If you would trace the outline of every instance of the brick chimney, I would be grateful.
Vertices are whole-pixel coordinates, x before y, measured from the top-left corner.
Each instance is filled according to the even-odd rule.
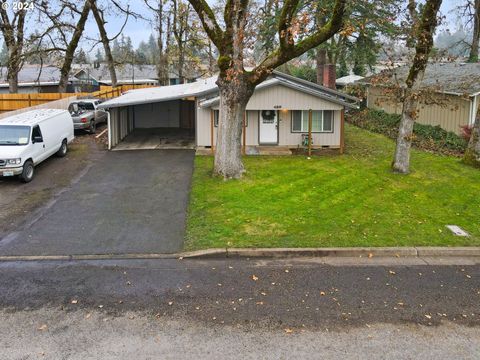
[[[325,64],[323,67],[323,86],[333,89],[336,89],[336,66],[333,64]]]

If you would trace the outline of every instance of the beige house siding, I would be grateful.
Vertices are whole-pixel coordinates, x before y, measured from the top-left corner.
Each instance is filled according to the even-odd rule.
[[[302,144],[302,133],[291,133],[291,127],[292,115],[291,111],[285,110],[279,111],[279,146],[291,146],[295,147]],[[321,146],[340,147],[340,131],[341,111],[337,109],[334,113],[334,131],[331,133],[312,133],[312,141],[314,146]],[[210,109],[199,108],[197,114],[197,146],[211,146],[211,140]],[[260,110],[247,110],[248,123],[246,130],[246,146],[258,146],[259,132],[258,134]],[[217,128],[214,127],[213,136],[215,141],[217,134]]]
[[[258,134],[260,110],[270,110],[279,109],[279,146],[291,146],[295,147],[301,144],[302,140],[302,133],[291,133],[291,110],[334,110],[334,129],[332,133],[312,133],[313,146],[323,146],[340,147],[340,130],[341,112],[343,106],[290,88],[282,85],[276,85],[270,87],[256,90],[247,105],[247,114],[248,120],[246,130],[246,146],[258,146],[259,132]],[[196,125],[197,139],[197,146],[211,146],[211,109],[197,106],[197,121]],[[214,139],[216,139],[218,129],[214,128]],[[213,109],[219,109],[216,105]]]
[[[273,86],[256,90],[247,105],[247,110],[269,110],[278,109],[301,110],[306,110],[310,109],[315,110],[342,110],[342,106],[306,93],[281,85]]]
[[[425,124],[434,126],[439,125],[444,129],[459,134],[461,133],[461,126],[469,124],[471,101],[462,97],[448,94],[439,94],[434,96],[434,102],[440,103],[428,105],[424,104],[420,104],[419,114],[417,122],[421,124]],[[398,101],[393,100],[391,95],[386,95],[381,87],[368,87],[367,102],[369,108],[382,110],[388,113],[400,114],[402,110],[402,104]]]

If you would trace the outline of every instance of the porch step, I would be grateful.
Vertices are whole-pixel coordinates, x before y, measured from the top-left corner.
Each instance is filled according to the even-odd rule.
[[[291,150],[287,147],[279,146],[260,146],[256,149],[258,149],[258,154],[261,155],[292,155],[292,154]]]

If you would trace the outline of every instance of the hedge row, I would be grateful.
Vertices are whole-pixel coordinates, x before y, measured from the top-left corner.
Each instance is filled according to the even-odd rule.
[[[467,141],[463,138],[452,132],[447,131],[438,126],[426,125],[415,123],[414,130],[413,145],[418,148],[437,153],[461,156],[467,148]],[[346,117],[347,122],[364,129],[385,135],[390,138],[396,139],[401,116],[396,114],[389,114],[383,111],[368,109],[350,112]]]

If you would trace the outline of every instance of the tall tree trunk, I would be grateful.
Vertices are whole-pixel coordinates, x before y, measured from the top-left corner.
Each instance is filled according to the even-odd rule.
[[[58,89],[58,93],[63,93],[67,92],[68,80],[75,52],[78,46],[78,44],[83,33],[88,16],[90,12],[91,6],[90,0],[86,0],[83,9],[81,13],[70,42],[67,47],[64,57],[64,61],[61,69],[60,70],[60,79]]]
[[[469,143],[463,159],[464,162],[475,167],[480,168],[480,117],[477,116],[475,120],[474,125]]]
[[[244,169],[241,157],[241,145],[242,125],[247,103],[252,95],[255,87],[246,79],[241,75],[233,79],[229,77],[220,75],[217,84],[219,86],[220,98],[220,105],[219,124],[217,130],[217,141],[215,151],[214,173],[225,178],[238,178],[242,176]]]
[[[475,0],[474,7],[474,13],[473,22],[474,26],[473,31],[473,37],[469,55],[468,62],[475,63],[473,62],[478,62],[479,47],[480,33],[480,0]]]
[[[112,54],[110,46],[110,40],[105,29],[105,22],[103,18],[103,13],[98,8],[95,0],[91,0],[91,9],[97,24],[101,39],[104,49],[105,53],[105,57],[109,69],[111,81],[111,86],[116,88],[117,84],[117,79],[114,60]]]
[[[437,14],[443,0],[427,0],[424,6],[417,33],[415,56],[406,81],[406,88],[403,101],[402,117],[400,122],[394,159],[392,166],[394,172],[405,174],[409,172],[410,166],[410,151],[413,134],[413,128],[415,120],[418,115],[417,112],[420,83],[418,80],[422,79],[427,65],[430,52],[433,46],[433,36],[437,23]]]
[[[14,94],[14,93],[18,93],[18,74],[20,70],[19,64],[17,62],[15,56],[13,59],[10,57],[7,64],[7,78],[9,86],[9,93]]]
[[[323,85],[324,76],[324,65],[326,64],[327,56],[326,49],[322,48],[317,48],[316,55],[316,72],[317,84],[322,85]]]

